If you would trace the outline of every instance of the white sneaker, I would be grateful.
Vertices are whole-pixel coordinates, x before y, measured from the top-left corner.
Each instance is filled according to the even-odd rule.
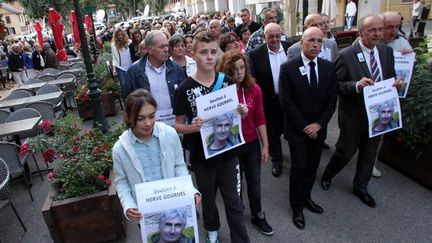
[[[372,174],[373,177],[378,178],[382,176],[382,174],[374,165],[373,169]]]

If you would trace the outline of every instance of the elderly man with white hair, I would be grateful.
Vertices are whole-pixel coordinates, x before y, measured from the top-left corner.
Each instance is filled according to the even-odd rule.
[[[27,76],[25,72],[24,62],[21,54],[22,50],[21,46],[20,45],[15,43],[11,46],[11,50],[8,57],[9,61],[8,60],[8,65],[9,69],[12,73],[14,79],[18,87],[19,87],[25,82],[28,80]]]

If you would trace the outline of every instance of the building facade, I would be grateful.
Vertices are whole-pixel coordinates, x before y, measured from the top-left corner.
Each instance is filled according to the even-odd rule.
[[[0,14],[2,15],[2,19],[4,24],[4,30],[6,33],[6,35],[20,35],[29,34],[35,31],[30,19],[28,15],[25,14],[25,10],[23,6],[17,2],[12,3],[0,3]]]

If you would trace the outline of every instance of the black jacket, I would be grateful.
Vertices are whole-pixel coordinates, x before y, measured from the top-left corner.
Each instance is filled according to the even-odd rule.
[[[44,69],[45,68],[41,66],[41,59],[43,59],[44,58],[42,54],[43,53],[39,53],[36,51],[34,51],[32,55],[33,67],[36,70],[40,71]]]
[[[18,68],[19,69],[23,69],[24,67],[24,63],[20,54],[17,54],[11,51],[9,54],[8,59],[9,57],[8,66],[10,71],[13,72],[19,72]]]

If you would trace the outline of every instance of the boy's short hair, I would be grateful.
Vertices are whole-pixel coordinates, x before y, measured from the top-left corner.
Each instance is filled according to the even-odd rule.
[[[194,38],[192,45],[192,50],[195,51],[196,51],[197,45],[199,42],[203,42],[208,43],[217,41],[216,37],[209,31],[204,31],[197,33]]]

